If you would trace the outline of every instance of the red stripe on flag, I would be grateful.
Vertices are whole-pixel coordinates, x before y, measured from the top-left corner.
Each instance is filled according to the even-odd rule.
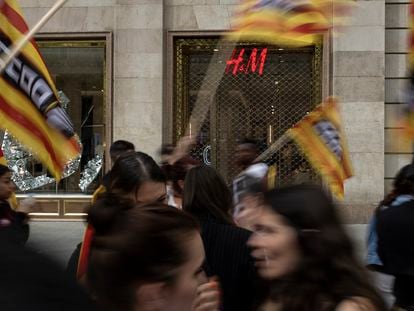
[[[248,23],[242,23],[238,26],[236,30],[242,32],[248,29],[251,30],[263,30],[267,29],[271,32],[278,32],[280,33],[285,32],[287,36],[292,36],[294,33],[299,34],[312,34],[317,33],[328,30],[330,27],[330,25],[321,25],[317,23],[310,23],[304,24],[294,27],[289,28],[286,23],[280,23],[276,21],[271,21],[255,20]]]
[[[308,33],[306,34],[318,33],[329,30],[331,27],[330,25],[324,26],[326,25],[321,25],[317,23],[306,23],[308,24],[303,24],[298,26],[291,29],[289,29],[289,31],[301,33]]]
[[[29,32],[29,29],[26,22],[23,17],[10,6],[9,6],[7,2],[4,2],[4,3],[1,7],[0,13],[1,11],[6,17],[11,24],[20,32],[24,35],[25,34]],[[31,38],[29,41],[32,43],[33,47],[37,50],[38,54],[38,55],[42,60],[44,64],[45,62],[39,50],[36,42],[34,38]],[[9,39],[11,42],[10,38]]]
[[[409,11],[411,16],[410,16],[411,18],[414,14],[414,5],[413,2],[410,6],[410,10]]]
[[[12,119],[16,120],[16,123],[30,131],[32,135],[36,136],[43,144],[46,150],[49,154],[54,164],[59,168],[63,169],[63,164],[60,163],[51,143],[50,140],[41,133],[36,125],[29,119],[24,116],[9,105],[7,103],[4,98],[0,94],[0,109]]]
[[[18,13],[10,6],[9,6],[7,2],[3,2],[5,3],[1,6],[1,12],[4,14],[11,24],[23,34],[25,34],[29,30],[26,23],[19,13]]]

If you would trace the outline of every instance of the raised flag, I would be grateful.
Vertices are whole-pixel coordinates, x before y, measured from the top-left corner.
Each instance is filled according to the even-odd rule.
[[[311,44],[320,40],[320,35],[333,28],[334,25],[338,26],[343,25],[346,17],[350,14],[350,9],[354,6],[354,1],[348,0],[243,0],[235,16],[233,22],[233,30],[229,35],[230,39],[249,41],[263,41],[272,44],[294,46],[302,46]]]
[[[406,140],[402,141],[404,147],[406,142],[408,144],[414,140],[414,1],[411,1],[409,8],[409,24],[408,47],[408,59],[407,70],[409,78],[407,88],[407,92],[405,100],[405,105],[402,117],[397,127],[402,128],[401,135]]]
[[[32,39],[22,48],[19,55],[13,59],[0,77],[0,127],[8,131],[27,148],[47,167],[49,172],[59,181],[66,163],[77,156],[80,151],[71,121],[59,102],[56,88],[38,49],[36,42]],[[29,30],[23,16],[21,9],[15,0],[2,0],[0,4],[0,55],[9,54],[13,44],[21,40]]]
[[[344,181],[353,176],[352,167],[347,147],[345,136],[342,128],[340,116],[335,99],[330,97],[313,111],[307,115],[292,128],[288,131],[288,135],[292,138],[303,152],[315,170],[319,172],[322,177],[329,186],[333,194],[341,200],[344,196]]]

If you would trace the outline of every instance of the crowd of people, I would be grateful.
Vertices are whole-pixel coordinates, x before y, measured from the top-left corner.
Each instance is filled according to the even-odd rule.
[[[31,310],[172,311],[383,311],[398,308],[414,311],[414,252],[410,246],[414,220],[414,165],[405,166],[397,176],[393,190],[378,206],[369,227],[368,253],[366,266],[357,258],[353,243],[346,233],[331,196],[318,186],[302,184],[272,188],[266,183],[267,165],[254,162],[259,152],[253,139],[240,142],[235,159],[241,170],[231,187],[213,167],[203,165],[190,157],[186,151],[192,143],[189,139],[182,147],[164,146],[159,164],[149,155],[135,150],[135,145],[125,141],[115,141],[110,150],[113,166],[103,179],[103,184],[96,192],[92,205],[87,211],[87,233],[70,258],[66,274],[49,264],[47,259],[40,259],[22,247],[28,237],[27,210],[13,210],[8,201],[14,190],[10,170],[0,164],[0,240],[5,246],[0,257],[0,274],[9,276],[0,278],[0,289],[9,296],[4,310],[27,310],[27,301],[17,298],[18,285],[37,284],[35,293],[30,295]],[[37,269],[27,269],[31,257],[36,264]],[[55,289],[47,293],[39,289],[51,286]],[[69,298],[61,293],[70,289]],[[10,274],[16,268],[18,273]]]

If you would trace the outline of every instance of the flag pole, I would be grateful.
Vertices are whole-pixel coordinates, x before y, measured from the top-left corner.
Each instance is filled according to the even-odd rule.
[[[224,58],[227,60],[236,46],[236,42],[233,40],[229,41],[225,39],[221,38],[215,47],[215,51],[211,59],[201,86],[198,92],[197,98],[191,113],[189,120],[182,137],[178,141],[172,157],[169,164],[173,164],[185,154],[189,152],[198,135],[201,128],[208,115],[210,108],[214,101],[210,99],[207,104],[202,94],[208,93],[212,94],[212,98],[214,98],[221,80],[225,73],[226,68],[225,66],[217,73],[216,67],[220,60]]]
[[[5,55],[1,57],[0,62],[0,76],[8,65],[13,59],[27,43],[44,25],[68,0],[58,0],[42,18],[21,40],[16,43],[18,44],[13,45],[13,49],[9,52],[4,52]]]
[[[260,162],[266,159],[266,158],[280,150],[285,144],[292,140],[288,133],[288,131],[287,131],[281,136],[271,145],[255,159],[255,162]]]

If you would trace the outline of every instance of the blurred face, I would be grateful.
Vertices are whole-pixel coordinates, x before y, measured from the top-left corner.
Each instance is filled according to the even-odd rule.
[[[6,173],[0,177],[0,199],[5,200],[9,199],[14,191],[15,191],[15,187],[13,182],[11,179],[11,174],[12,173],[8,172]]]
[[[198,286],[206,281],[204,273],[201,267],[204,261],[205,256],[203,244],[198,231],[187,243],[187,251],[189,255],[189,259],[178,271],[177,277],[174,284],[171,288],[167,289],[165,310],[172,311],[189,311],[192,309],[192,305],[196,297]]]
[[[149,181],[142,183],[134,195],[132,199],[136,202],[138,206],[144,206],[148,204],[155,203],[167,203],[166,186],[164,182],[158,182]]]
[[[297,269],[300,259],[300,249],[298,243],[296,230],[285,222],[282,216],[273,212],[270,208],[264,207],[254,219],[254,233],[249,240],[248,244],[252,249],[252,255],[256,262],[256,266],[261,277],[268,280],[283,278]]]
[[[256,151],[251,145],[247,144],[242,144],[237,147],[236,152],[235,159],[236,157],[236,162],[239,166],[246,167],[252,164],[256,157],[257,157],[257,153]]]

